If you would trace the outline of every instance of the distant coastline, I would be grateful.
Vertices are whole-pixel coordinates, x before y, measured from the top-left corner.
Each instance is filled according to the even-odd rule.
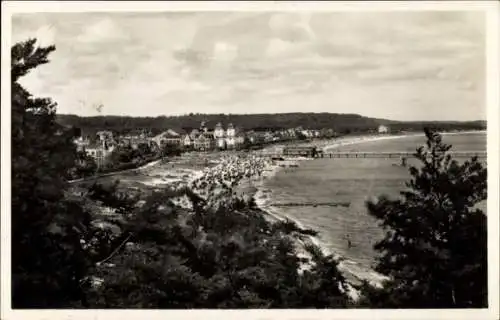
[[[393,135],[363,135],[355,137],[343,139],[339,139],[338,141],[334,142],[330,145],[324,146],[323,149],[324,151],[334,149],[340,146],[357,144],[361,143],[381,141],[383,140],[398,139],[413,137],[424,136],[424,133],[417,132],[409,133]],[[466,130],[464,131],[456,131],[440,132],[440,134],[445,135],[473,134],[474,133],[486,133],[486,130]]]

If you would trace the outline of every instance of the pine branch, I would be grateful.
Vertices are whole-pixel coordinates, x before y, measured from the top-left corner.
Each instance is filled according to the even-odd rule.
[[[131,232],[122,242],[109,256],[102,260],[96,263],[96,265],[99,265],[107,261],[113,257],[126,242],[130,239],[133,234]]]

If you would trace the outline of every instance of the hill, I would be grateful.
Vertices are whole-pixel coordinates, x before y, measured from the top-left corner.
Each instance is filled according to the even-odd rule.
[[[317,113],[284,113],[282,114],[193,114],[178,116],[141,117],[117,116],[104,116],[82,117],[75,115],[58,115],[58,122],[64,125],[80,128],[84,134],[91,134],[99,130],[105,129],[120,132],[125,132],[137,129],[148,129],[154,132],[159,132],[169,128],[174,128],[188,130],[199,127],[201,122],[205,121],[208,127],[213,128],[219,121],[225,126],[230,123],[246,130],[254,130],[258,131],[283,129],[300,127],[310,129],[318,129],[330,128],[340,133],[344,134],[376,130],[379,125],[389,125],[394,131],[407,130],[421,130],[425,126],[437,127],[444,130],[461,129],[483,129],[487,124],[483,121],[461,122],[405,122],[365,117],[357,114]]]

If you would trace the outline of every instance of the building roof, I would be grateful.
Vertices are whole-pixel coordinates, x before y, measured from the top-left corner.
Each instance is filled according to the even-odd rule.
[[[184,135],[188,132],[184,129],[180,128],[172,128],[171,130],[176,133],[182,136],[183,135]]]
[[[207,140],[214,140],[214,135],[210,133],[203,133],[199,135],[196,139],[197,140],[202,140],[200,141]]]
[[[172,138],[181,138],[181,134],[171,129],[167,129],[169,130],[163,132],[159,134],[152,139],[156,140]]]

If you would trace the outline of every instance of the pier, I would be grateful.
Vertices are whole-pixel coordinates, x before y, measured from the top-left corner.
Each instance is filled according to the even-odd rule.
[[[309,156],[312,158],[375,158],[399,158],[406,157],[410,158],[414,157],[415,152],[333,152],[327,153],[323,152],[319,152],[313,156]],[[483,159],[487,158],[487,152],[471,151],[467,151],[465,152],[448,152],[453,158],[468,158],[477,157]],[[278,158],[284,156],[284,154],[272,153],[260,153],[259,156]],[[285,156],[290,157],[299,157],[305,155],[299,154],[291,154],[289,153]]]

